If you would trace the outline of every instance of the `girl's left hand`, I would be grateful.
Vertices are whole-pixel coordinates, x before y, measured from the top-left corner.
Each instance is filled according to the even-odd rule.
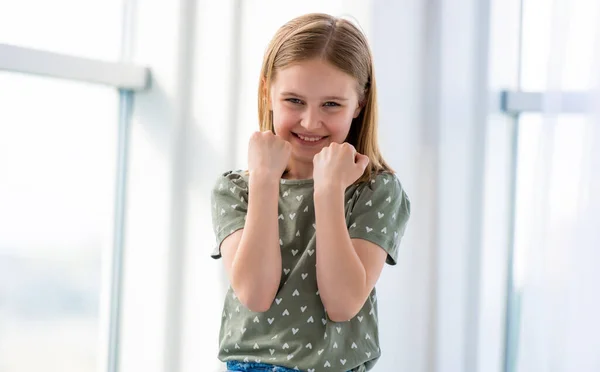
[[[342,192],[360,177],[369,163],[370,159],[366,156],[357,152],[355,148],[349,143],[333,143],[322,149],[313,159],[313,177],[316,188],[329,189],[333,187],[341,187]]]

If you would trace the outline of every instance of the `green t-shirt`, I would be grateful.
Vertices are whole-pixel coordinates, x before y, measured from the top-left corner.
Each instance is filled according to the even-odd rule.
[[[269,310],[263,313],[254,313],[243,306],[230,287],[226,296],[221,322],[219,358],[223,362],[236,360],[250,362],[267,363],[310,372],[369,371],[380,356],[378,330],[376,289],[373,290],[360,312],[348,322],[334,322],[329,319],[319,296],[316,278],[316,230],[312,180],[280,180],[278,215],[282,265],[281,282],[275,299]],[[403,235],[410,212],[410,202],[396,176],[391,173],[382,173],[370,181],[352,185],[345,190],[345,215],[350,238],[366,239],[388,252],[387,264],[396,265],[399,241]],[[244,171],[224,173],[216,182],[212,196],[213,226],[217,242],[212,258],[221,258],[220,245],[227,236],[244,227],[248,203],[248,178]]]

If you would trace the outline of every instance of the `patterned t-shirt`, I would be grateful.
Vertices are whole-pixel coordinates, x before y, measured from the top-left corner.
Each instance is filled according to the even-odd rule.
[[[230,287],[226,296],[221,321],[219,359],[224,362],[232,360],[273,364],[309,372],[366,371],[372,368],[380,355],[377,314],[376,289],[373,290],[360,312],[348,322],[334,322],[329,319],[319,296],[316,278],[316,231],[313,192],[313,180],[293,180],[281,179],[279,193],[279,230],[282,265],[281,281],[274,301],[269,310],[263,313],[252,312],[242,305]],[[382,173],[370,181],[352,185],[345,190],[345,215],[350,238],[364,239],[378,245],[388,253],[386,263],[396,265],[399,241],[403,235],[410,212],[410,202],[396,176],[391,173]],[[220,245],[227,236],[244,227],[248,203],[248,179],[245,171],[226,172],[217,179],[212,196],[213,225],[217,242],[212,258],[221,258]]]

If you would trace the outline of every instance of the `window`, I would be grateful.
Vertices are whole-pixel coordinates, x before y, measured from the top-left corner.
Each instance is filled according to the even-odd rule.
[[[50,369],[65,372],[96,372],[103,335],[108,328],[101,320],[107,307],[101,300],[103,293],[108,290],[110,276],[106,272],[106,253],[112,249],[112,232],[117,150],[118,93],[115,89],[24,75],[0,72],[0,102],[3,108],[0,112],[0,370],[4,372],[30,372]]]
[[[581,331],[587,327],[593,328],[592,300],[583,312],[574,305],[589,297],[586,293],[593,278],[581,272],[594,240],[590,237],[583,237],[591,192],[590,179],[594,172],[593,167],[594,136],[599,124],[596,117],[585,112],[586,103],[577,106],[577,112],[565,111],[556,97],[542,95],[540,105],[535,112],[517,113],[516,124],[518,141],[516,149],[514,230],[510,287],[507,350],[507,372],[523,372],[533,370],[589,370],[595,354],[587,350],[594,342]],[[600,9],[600,2],[593,0],[563,1],[541,0],[523,0],[520,78],[520,90],[541,93],[560,92],[563,98],[576,97],[571,103],[589,96],[598,83],[597,64],[598,43],[596,39],[600,32],[596,22]]]

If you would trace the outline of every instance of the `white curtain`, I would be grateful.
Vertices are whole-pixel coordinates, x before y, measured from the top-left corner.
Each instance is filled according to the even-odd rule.
[[[546,43],[545,64],[536,66],[546,74],[542,91],[550,92],[583,91],[584,95],[575,99],[571,96],[549,93],[544,96],[542,114],[524,114],[520,120],[514,270],[518,309],[517,353],[514,367],[516,372],[600,372],[600,72],[600,0],[555,0],[545,2],[550,4],[548,40],[539,40]],[[568,112],[574,106],[583,106],[584,112]]]

